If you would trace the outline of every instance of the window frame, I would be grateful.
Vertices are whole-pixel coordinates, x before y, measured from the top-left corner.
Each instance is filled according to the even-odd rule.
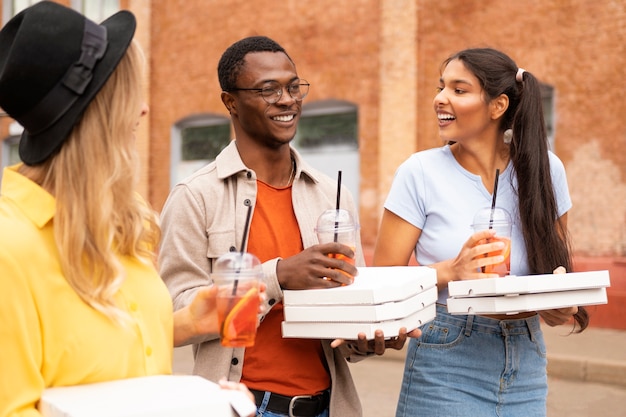
[[[183,144],[182,131],[187,128],[216,126],[226,124],[229,126],[229,140],[232,140],[232,128],[230,118],[216,113],[204,113],[189,116],[180,120],[172,125],[171,131],[170,150],[170,189],[186,176],[182,171],[182,163],[192,161],[183,161],[182,156],[183,152],[182,148]],[[203,166],[213,161],[213,159],[191,160],[196,161]]]

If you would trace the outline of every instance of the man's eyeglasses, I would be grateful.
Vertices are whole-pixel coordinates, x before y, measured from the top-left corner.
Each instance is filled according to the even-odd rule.
[[[268,104],[273,104],[277,102],[281,99],[283,92],[283,86],[277,82],[271,82],[262,88],[234,88],[229,91],[257,91]],[[305,80],[299,80],[298,82],[285,86],[286,89],[291,97],[297,101],[300,101],[304,99],[308,93],[310,84]]]

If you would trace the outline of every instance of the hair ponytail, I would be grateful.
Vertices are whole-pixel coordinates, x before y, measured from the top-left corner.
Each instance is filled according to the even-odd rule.
[[[540,274],[551,273],[559,266],[565,267],[567,271],[572,271],[571,251],[567,230],[559,221],[558,208],[551,178],[547,136],[544,122],[540,84],[533,74],[519,69],[513,60],[505,54],[490,48],[475,48],[459,52],[444,61],[444,66],[454,59],[460,60],[478,79],[485,93],[487,101],[506,93],[509,99],[509,106],[502,118],[501,133],[510,128],[513,132],[510,148],[510,156],[517,178],[518,206],[522,231],[531,274]],[[579,311],[574,317],[582,332],[587,326],[589,319],[586,310],[579,306]]]

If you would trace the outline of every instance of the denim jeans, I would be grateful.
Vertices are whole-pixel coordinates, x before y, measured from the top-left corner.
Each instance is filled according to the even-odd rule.
[[[445,306],[438,305],[436,319],[422,327],[422,336],[409,342],[400,396],[395,417],[477,417],[542,417],[546,415],[547,382],[545,345],[538,315],[526,319],[501,321],[479,316],[458,316],[448,314]]]

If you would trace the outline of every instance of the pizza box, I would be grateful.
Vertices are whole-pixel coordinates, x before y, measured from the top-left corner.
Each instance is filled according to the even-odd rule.
[[[352,340],[356,339],[359,333],[365,333],[367,339],[374,339],[375,331],[379,329],[383,331],[386,338],[398,336],[400,328],[404,327],[409,331],[413,330],[429,321],[434,320],[436,313],[435,302],[424,308],[404,318],[400,319],[378,322],[363,323],[353,322],[282,322],[282,330],[283,338],[301,338],[324,339],[343,339]]]
[[[448,285],[449,295],[456,298],[466,297],[538,293],[576,290],[606,287],[610,286],[609,271],[575,272],[560,274],[552,274],[504,277],[457,281],[451,281]]]
[[[437,300],[437,287],[434,286],[426,290],[404,300],[379,304],[365,305],[284,305],[284,319],[288,322],[378,322],[404,318],[420,310],[433,303]]]
[[[372,305],[404,300],[433,287],[436,285],[436,269],[422,266],[394,266],[392,267],[358,267],[358,274],[355,278],[353,284],[339,287],[321,289],[299,290],[283,290],[283,302],[285,306],[292,305]]]
[[[38,408],[43,417],[169,417],[173,416],[204,417],[209,414],[216,417],[246,417],[256,412],[256,406],[243,392],[222,389],[216,384],[199,376],[189,375],[157,375],[82,385],[48,388],[43,393]]]
[[[448,312],[452,314],[513,314],[521,312],[545,310],[576,306],[607,304],[607,295],[605,287],[587,289],[515,295],[507,295],[479,297],[448,298],[447,303]]]

